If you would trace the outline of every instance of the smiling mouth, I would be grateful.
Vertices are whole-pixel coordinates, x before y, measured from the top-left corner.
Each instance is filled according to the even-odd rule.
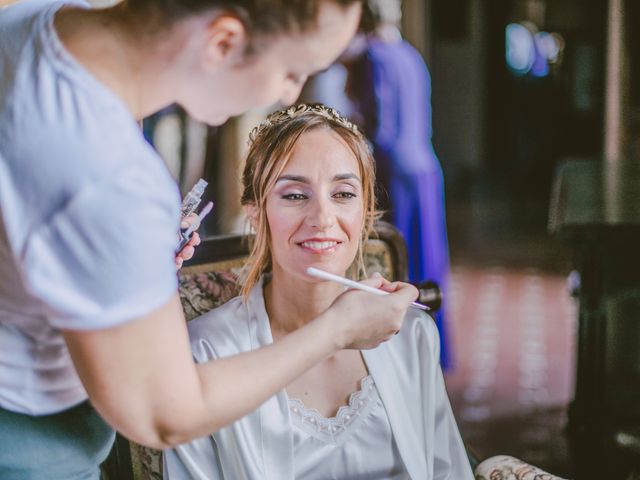
[[[298,245],[307,250],[317,253],[332,252],[341,242],[333,240],[329,241],[306,241],[298,243]]]

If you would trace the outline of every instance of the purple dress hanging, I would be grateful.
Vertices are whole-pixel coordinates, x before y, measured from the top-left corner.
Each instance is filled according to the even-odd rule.
[[[446,318],[447,285],[449,270],[449,255],[445,214],[444,185],[442,169],[431,143],[430,75],[420,53],[405,40],[389,43],[370,38],[362,56],[349,66],[350,76],[347,87],[357,113],[354,120],[361,125],[373,145],[376,161],[381,207],[388,211],[388,217],[402,233],[407,243],[409,262],[409,276],[411,281],[433,280],[438,283],[443,292],[443,306],[435,316],[441,339],[441,362],[443,370],[451,365],[451,353],[448,340]]]

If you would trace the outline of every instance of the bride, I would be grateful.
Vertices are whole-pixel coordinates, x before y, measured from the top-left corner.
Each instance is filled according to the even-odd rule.
[[[404,479],[473,479],[469,464],[449,403],[439,363],[439,337],[431,317],[411,308],[399,333],[374,350],[342,350],[319,363],[249,415],[214,434],[165,451],[165,475],[170,479]],[[342,276],[364,277],[362,249],[375,218],[374,163],[366,142],[356,127],[333,110],[321,105],[300,105],[274,113],[251,134],[251,146],[243,176],[243,203],[256,233],[241,296],[189,323],[192,350],[197,362],[223,358],[271,344],[307,323],[323,311],[345,290],[341,285],[311,277],[305,271],[312,266]],[[353,291],[348,295],[369,295],[368,306],[374,311],[379,296]],[[391,291],[401,286],[397,283],[384,282],[384,289]]]

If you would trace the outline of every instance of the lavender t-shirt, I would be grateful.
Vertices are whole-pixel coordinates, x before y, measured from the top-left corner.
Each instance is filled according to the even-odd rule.
[[[88,398],[75,371],[62,335],[63,330],[94,330],[117,326],[159,308],[176,292],[177,282],[173,255],[179,219],[179,191],[161,159],[143,139],[140,129],[120,99],[73,59],[57,37],[52,24],[54,13],[66,3],[48,0],[27,0],[0,10],[0,408],[36,415],[61,411]]]

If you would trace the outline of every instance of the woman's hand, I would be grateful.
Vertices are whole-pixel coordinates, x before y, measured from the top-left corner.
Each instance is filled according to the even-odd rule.
[[[196,232],[194,232],[191,237],[189,241],[180,252],[176,255],[175,260],[176,268],[179,269],[182,267],[184,261],[191,259],[195,251],[195,247],[200,244],[201,240],[199,234]],[[183,229],[187,228],[193,224],[198,222],[198,215],[194,213],[184,218],[183,219],[180,226]]]
[[[323,315],[329,317],[335,326],[335,340],[339,348],[360,349],[366,349],[373,348],[392,337],[401,327],[408,307],[418,296],[418,290],[412,285],[402,282],[390,282],[379,275],[374,274],[371,278],[360,282],[369,286],[387,291],[390,295],[380,296],[356,290],[349,290],[339,296],[329,309]]]

